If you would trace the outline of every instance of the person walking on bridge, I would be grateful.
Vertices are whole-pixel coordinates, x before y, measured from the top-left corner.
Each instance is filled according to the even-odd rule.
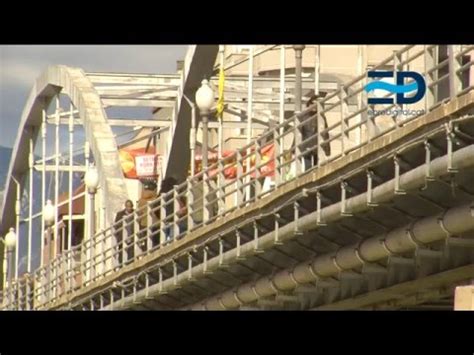
[[[134,223],[134,206],[132,200],[127,200],[125,203],[125,209],[118,212],[116,216],[114,225],[116,244],[116,248],[117,264],[119,264],[115,266],[121,267],[123,265],[122,263],[132,259],[133,257],[133,250],[132,243],[133,245]],[[127,260],[123,260],[124,253],[127,257]]]

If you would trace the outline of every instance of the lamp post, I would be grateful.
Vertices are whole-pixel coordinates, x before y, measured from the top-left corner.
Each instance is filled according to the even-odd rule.
[[[43,215],[46,227],[47,227],[47,239],[49,247],[48,256],[49,267],[48,268],[48,295],[50,295],[51,270],[52,266],[53,240],[53,234],[51,228],[55,221],[55,208],[52,204],[52,200],[47,200],[47,202],[43,209]]]
[[[94,215],[95,205],[95,196],[99,183],[99,175],[97,169],[93,163],[91,163],[86,173],[84,178],[86,187],[89,195],[90,204],[89,213],[89,234],[91,249],[91,277],[93,278],[95,274],[94,270],[95,270],[94,260],[95,254],[94,250],[95,250],[94,242],[93,238],[95,233],[95,219]]]
[[[295,112],[300,113],[302,109],[301,101],[302,99],[302,55],[304,48],[305,50],[305,45],[294,45],[293,48],[295,51]]]
[[[90,222],[89,224],[90,228],[89,230],[91,239],[95,233],[95,225],[94,212],[95,196],[99,183],[99,175],[97,169],[93,163],[92,163],[87,171],[85,175],[85,184],[87,188],[90,200]]]
[[[293,48],[295,51],[295,116],[295,125],[300,123],[300,122],[305,119],[298,115],[302,112],[302,55],[306,45],[294,45]],[[299,174],[302,170],[305,162],[305,158],[301,155],[302,149],[300,145],[305,138],[303,135],[304,131],[303,127],[299,126],[295,133],[295,150],[296,174]]]
[[[9,309],[12,309],[12,288],[13,266],[13,252],[16,248],[17,242],[17,237],[14,228],[10,228],[9,232],[6,234],[4,242],[7,250],[8,268],[8,278],[9,302],[8,300]]]
[[[207,205],[208,201],[208,186],[206,180],[206,175],[204,171],[208,166],[208,117],[210,113],[210,110],[214,102],[214,93],[207,80],[204,79],[201,84],[201,87],[197,90],[195,99],[201,115],[202,117],[203,132],[202,137],[202,160],[203,182],[203,222],[205,223],[209,218],[209,210]]]
[[[204,79],[201,84],[201,87],[197,90],[195,99],[201,115],[202,119],[203,128],[202,143],[202,169],[207,168],[208,162],[208,119],[210,112],[212,106],[214,102],[214,93],[212,89],[209,84],[208,80]]]

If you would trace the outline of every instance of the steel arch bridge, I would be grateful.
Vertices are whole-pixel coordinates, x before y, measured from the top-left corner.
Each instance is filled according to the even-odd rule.
[[[450,308],[454,287],[474,277],[474,186],[474,83],[470,79],[474,46],[451,46],[445,59],[440,58],[440,46],[405,46],[374,67],[392,67],[396,71],[419,66],[427,82],[427,93],[420,107],[424,109],[401,120],[385,115],[371,115],[363,87],[368,81],[366,72],[341,84],[329,81],[317,84],[329,94],[316,104],[318,114],[287,114],[297,111],[298,87],[308,87],[309,80],[253,77],[253,58],[271,50],[289,50],[282,46],[265,46],[243,59],[249,62],[248,76],[227,77],[226,112],[235,118],[225,123],[211,122],[211,128],[251,129],[246,144],[197,173],[186,175],[191,159],[189,133],[196,135],[192,98],[202,78],[214,75],[219,46],[190,46],[181,73],[168,75],[101,73],[87,73],[77,67],[53,66],[36,81],[25,106],[9,169],[0,222],[0,235],[15,225],[28,250],[26,276],[19,276],[18,248],[15,264],[15,280],[4,289],[3,300],[7,308],[24,309],[249,309]],[[144,209],[148,228],[139,227],[139,210],[132,223],[136,231],[127,237],[124,226],[118,229],[124,238],[122,249],[117,249],[114,216],[131,194],[121,167],[120,149],[159,135],[158,149],[164,158],[162,175],[179,177],[179,184]],[[93,159],[100,176],[100,206],[97,217],[99,228],[72,246],[73,172],[85,173]],[[68,205],[69,237],[59,244],[59,211],[55,218],[53,254],[48,254],[41,211],[33,211],[33,194],[45,205],[47,176],[54,187],[54,205]],[[309,169],[305,164],[305,142],[312,140],[303,134],[303,119],[322,127],[323,114],[330,121],[326,129],[332,150],[328,156],[320,143],[312,147],[320,158]],[[111,116],[114,107],[161,108],[166,118],[132,119]],[[32,265],[33,219],[41,220],[41,262],[37,268]],[[120,142],[112,126],[140,127],[126,143]],[[61,158],[58,132],[62,124],[69,128],[68,151]],[[166,203],[178,208],[179,197],[186,197],[186,215],[166,215]],[[60,202],[59,172],[68,172],[68,201]],[[270,180],[264,171],[269,164],[265,156],[267,147],[272,147],[273,174]],[[48,123],[57,130],[53,137],[54,153],[47,157],[48,147]],[[34,171],[41,171],[42,191],[33,193]],[[21,216],[22,190],[28,195],[28,216]],[[35,160],[35,146],[41,133],[42,160]],[[75,163],[75,144],[80,146],[80,164]],[[227,167],[235,166],[235,176],[225,177]],[[151,216],[160,209],[161,220],[154,222]],[[173,228],[175,238],[167,240],[168,229]],[[314,138],[323,142],[321,127]],[[134,251],[126,262],[126,248]],[[449,91],[445,97],[441,94],[446,83]],[[287,84],[295,89],[287,94]],[[83,136],[74,131],[78,125]]]

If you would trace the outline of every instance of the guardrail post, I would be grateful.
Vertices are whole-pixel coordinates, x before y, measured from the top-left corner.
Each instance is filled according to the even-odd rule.
[[[136,208],[133,214],[133,222],[132,222],[134,227],[133,230],[133,246],[132,251],[133,249],[133,255],[132,260],[136,260],[141,253],[140,243],[139,238],[141,235],[140,231],[139,216],[140,218],[138,208]],[[143,211],[140,212],[143,213]]]
[[[347,96],[343,85],[340,86],[340,90],[339,97],[340,101],[341,129],[341,155],[345,157],[345,149],[346,145],[345,143],[345,139],[347,140],[348,136],[345,118],[348,111],[347,106],[346,100],[346,96]]]
[[[191,231],[194,227],[194,221],[193,217],[194,213],[194,197],[193,190],[192,177],[188,177],[187,180],[187,186],[186,190],[187,194],[187,210],[188,212],[187,217],[188,231]]]
[[[322,132],[325,128],[325,126],[323,120],[323,113],[322,115],[323,107],[321,101],[317,100],[316,99],[317,111],[317,166],[320,167],[322,162],[326,160],[325,158],[323,161],[323,157],[327,157],[322,146],[324,143]],[[330,145],[330,142],[326,143]],[[328,134],[329,136],[329,132],[327,132]]]
[[[450,99],[455,98],[458,93],[462,90],[462,84],[461,73],[457,73],[461,66],[461,62],[462,58],[457,57],[461,51],[461,45],[449,45],[448,48],[449,77]]]
[[[152,229],[156,226],[153,226],[153,222],[152,213],[154,214],[154,211],[152,211],[151,201],[148,201],[146,205],[146,216],[147,220],[146,239],[146,251],[149,252],[152,248],[152,234],[153,236]]]
[[[425,105],[425,110],[428,114],[430,108],[437,102],[437,92],[436,85],[431,86],[431,84],[437,80],[438,76],[438,69],[434,70],[429,73],[427,73],[437,65],[438,51],[438,47],[425,45],[424,48],[424,71],[426,84]]]
[[[162,245],[164,244],[166,240],[166,236],[165,232],[166,228],[168,228],[166,220],[166,206],[165,206],[167,198],[166,197],[166,193],[161,194],[161,195],[159,199],[160,209],[160,231],[159,244]]]
[[[261,151],[262,147],[261,146],[260,141],[258,138],[255,142],[255,163],[254,167],[255,171],[255,179],[254,177],[255,185],[255,200],[257,200],[260,195],[262,189],[262,185],[260,181],[260,177]]]
[[[237,207],[240,208],[244,201],[245,194],[243,186],[243,158],[241,150],[237,150],[236,158],[237,172],[236,176],[237,192]]]
[[[221,215],[226,209],[225,196],[224,198],[225,192],[225,190],[223,186],[225,185],[225,181],[224,168],[225,168],[224,159],[221,155],[218,159],[218,178],[217,182],[218,188],[218,215]]]
[[[203,171],[203,220],[203,224],[207,223],[209,220],[210,216],[208,203],[209,191],[209,170],[207,169]]]
[[[397,195],[402,195],[406,194],[406,191],[401,188],[400,183],[400,163],[401,159],[399,155],[397,154],[394,155],[395,175],[395,189],[394,193]]]
[[[272,158],[274,163],[274,172],[275,186],[279,186],[283,180],[282,177],[283,175],[281,170],[281,166],[283,158],[283,152],[282,145],[279,143],[281,142],[282,128],[280,128],[274,133],[272,141],[274,148],[274,153]]]
[[[300,126],[301,112],[296,112],[292,119],[293,123],[294,139],[294,146],[295,154],[294,152],[295,166],[295,176],[299,176],[303,170],[302,166],[302,162],[304,159],[302,155],[301,143],[302,141],[302,127]]]
[[[374,115],[369,112],[374,110],[374,105],[370,105],[368,102],[368,95],[367,93],[364,89],[361,94],[362,96],[363,105],[365,105],[366,109],[362,114],[362,117],[366,124],[367,138],[367,142],[370,142],[377,132],[376,125],[374,119]],[[367,67],[366,69],[365,82],[364,86],[368,84],[369,82],[368,72],[370,68],[371,67]]]
[[[173,202],[173,210],[174,212],[172,221],[173,235],[173,239],[175,239],[176,240],[180,232],[179,229],[179,217],[178,213],[180,209],[180,205],[178,199],[178,193],[179,195],[178,189],[178,185],[174,185],[173,188],[173,196],[172,194]]]
[[[403,68],[400,68],[400,64],[402,60],[401,55],[402,54],[399,54],[397,50],[393,50],[393,66],[394,78],[397,78],[397,72],[403,70]],[[400,121],[396,115],[392,116],[391,117],[394,122],[396,127],[400,127]],[[401,104],[395,103],[395,107],[400,109],[403,110],[404,106],[405,105]]]

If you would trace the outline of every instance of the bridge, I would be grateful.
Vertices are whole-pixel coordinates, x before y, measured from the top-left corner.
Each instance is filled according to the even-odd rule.
[[[311,76],[304,76],[302,54],[311,46],[269,46],[252,47],[235,61],[227,63],[222,46],[190,46],[181,70],[172,75],[144,74],[88,73],[78,68],[56,66],[48,68],[36,82],[25,105],[9,171],[1,212],[1,236],[14,226],[20,246],[25,245],[26,269],[20,273],[20,248],[2,252],[10,277],[4,277],[3,309],[142,310],[198,309],[211,310],[284,309],[453,309],[455,287],[470,284],[474,274],[474,78],[472,69],[474,46],[462,45],[445,46],[425,45],[401,46],[373,65],[362,67],[363,54],[358,59],[360,74],[342,78],[329,75],[318,65],[323,62],[324,46],[314,46],[314,67]],[[161,156],[159,179],[174,176],[178,184],[135,210],[129,222],[114,224],[114,218],[138,183],[125,175],[120,152],[126,149],[148,146]],[[369,104],[365,85],[370,82],[369,70],[416,71],[423,75],[427,90],[422,100],[412,104]],[[218,155],[207,164],[199,164],[197,148],[203,146],[202,125],[193,97],[205,77],[217,88],[220,66],[226,71],[224,120],[211,118],[208,127]],[[100,183],[96,195],[84,189],[76,194],[75,174],[97,169]],[[256,75],[258,59],[270,54],[278,58],[274,75]],[[138,114],[138,108],[158,111],[150,118],[124,117],[123,106]],[[50,198],[55,208],[54,223],[48,225],[42,208]],[[306,108],[301,108],[306,95],[325,93]],[[224,153],[224,137],[239,141]],[[60,177],[67,174],[67,193],[64,199]],[[41,181],[41,191],[36,191],[33,183],[37,175]],[[39,250],[40,262],[33,266],[34,249]],[[287,62],[288,52],[297,52],[293,64]],[[82,200],[84,205],[80,212],[75,212],[75,203]],[[74,223],[83,220],[80,238]],[[179,201],[185,201],[184,213],[168,213],[182,209]],[[62,136],[68,136],[63,145],[67,151],[60,152]],[[34,209],[34,199],[41,200],[41,208]],[[115,132],[116,126],[133,131]],[[231,70],[242,67],[246,75]],[[25,211],[21,208],[25,199],[29,203]],[[319,128],[307,134],[308,126]],[[287,75],[292,64],[295,75]],[[41,160],[34,156],[41,149]]]

